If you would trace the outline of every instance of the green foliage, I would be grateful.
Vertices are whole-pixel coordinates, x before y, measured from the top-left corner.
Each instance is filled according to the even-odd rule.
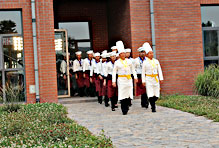
[[[0,34],[6,34],[13,33],[17,33],[16,27],[16,23],[10,20],[4,20],[0,22]]]
[[[215,65],[210,65],[210,66],[206,68],[204,73],[200,73],[197,77],[195,81],[195,87],[198,94],[205,96],[210,96],[218,98],[219,96],[219,66]]]
[[[67,111],[65,107],[61,105],[55,104],[46,103],[42,104],[36,104],[20,105],[20,109],[16,112],[10,112],[5,111],[0,107],[0,147],[17,147],[21,146],[26,147],[75,147],[79,148],[86,147],[91,147],[108,148],[113,147],[110,139],[106,137],[102,134],[99,136],[95,136],[90,133],[85,127],[79,125],[75,122],[67,117]]]
[[[20,104],[18,104],[22,99],[20,98],[24,98],[24,95],[23,88],[17,87],[17,88],[10,86],[6,86],[6,88],[4,89],[0,89],[0,102],[3,103],[3,102],[5,103],[2,109],[3,111],[12,112],[17,112],[20,108]],[[6,102],[4,102],[3,97],[3,91],[5,92],[6,100]]]
[[[162,96],[160,100],[158,102],[159,105],[166,107],[172,108],[183,111],[195,114],[195,115],[204,116],[217,122],[219,122],[219,99],[213,98],[214,97],[198,96],[193,96],[175,95],[171,95],[169,96]]]

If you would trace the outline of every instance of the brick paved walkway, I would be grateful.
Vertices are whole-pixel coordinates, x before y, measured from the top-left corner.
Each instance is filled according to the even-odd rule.
[[[161,107],[157,107],[157,113],[151,113],[150,109],[147,110],[140,107],[140,100],[135,100],[127,116],[122,115],[120,108],[113,112],[108,108],[95,102],[88,103],[70,104],[65,105],[68,109],[69,113],[69,117],[75,120],[80,124],[88,128],[92,132],[96,134],[100,133],[103,128],[106,135],[111,137],[112,140],[115,147],[120,148],[161,148],[165,147],[169,148],[174,147],[181,148],[219,148],[219,123],[213,122],[203,117],[198,117],[194,115],[172,109]]]

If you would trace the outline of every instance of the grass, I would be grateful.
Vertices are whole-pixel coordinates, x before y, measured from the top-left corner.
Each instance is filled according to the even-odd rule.
[[[175,95],[171,95],[169,96],[162,96],[157,103],[157,104],[165,107],[172,108],[186,112],[187,112],[200,116],[204,116],[216,122],[219,122],[219,98],[208,97],[204,96],[193,96]]]
[[[20,107],[15,106],[11,107],[5,106],[0,107],[0,147],[61,147],[65,147],[84,148],[88,147],[103,148],[113,148],[112,141],[107,137],[103,133],[98,136],[95,136],[84,127],[79,125],[74,121],[67,117],[67,111],[64,106],[52,103],[45,103],[43,104],[36,104],[20,105]]]

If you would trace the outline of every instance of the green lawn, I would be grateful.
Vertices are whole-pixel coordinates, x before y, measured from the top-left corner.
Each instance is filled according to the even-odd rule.
[[[112,141],[108,138],[102,134],[99,136],[95,136],[88,131],[85,127],[78,125],[75,121],[71,120],[67,117],[67,111],[65,107],[61,105],[55,104],[45,103],[43,104],[33,104],[14,106],[10,108],[0,107],[0,147],[36,147],[70,147],[83,148],[87,147],[104,148],[112,148]],[[12,111],[15,110],[15,112]]]
[[[219,98],[208,97],[202,96],[193,96],[175,95],[171,95],[169,96],[162,96],[157,103],[158,105],[170,108],[172,108],[183,111],[195,114],[195,115],[204,116],[217,122],[219,122]]]

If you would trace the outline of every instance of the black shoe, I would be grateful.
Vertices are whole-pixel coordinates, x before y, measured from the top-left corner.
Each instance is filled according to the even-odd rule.
[[[127,115],[127,112],[123,112],[123,115]]]
[[[156,110],[154,109],[152,109],[152,112],[156,112]]]
[[[105,107],[109,107],[109,104],[105,104]]]
[[[112,108],[112,111],[115,111],[115,108]]]

